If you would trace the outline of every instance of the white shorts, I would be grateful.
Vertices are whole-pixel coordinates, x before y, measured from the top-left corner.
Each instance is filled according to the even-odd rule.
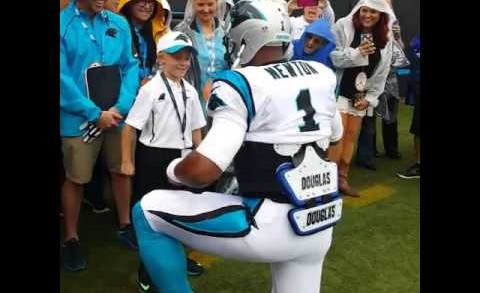
[[[320,289],[321,274],[324,258],[331,244],[332,236],[332,227],[309,236],[299,236],[295,234],[288,221],[287,212],[295,206],[288,204],[283,204],[274,202],[268,199],[247,199],[237,196],[208,192],[196,194],[187,191],[155,190],[145,195],[140,204],[146,220],[154,232],[165,234],[194,249],[226,258],[254,262],[271,263],[272,271],[272,293],[290,293],[294,292],[309,293],[318,293]],[[139,240],[140,253],[142,256],[142,233],[137,233]],[[254,219],[245,226],[245,219]],[[238,214],[239,208],[247,212]],[[143,259],[148,270],[147,259]],[[152,271],[155,266],[151,265]]]
[[[349,114],[355,116],[360,116],[362,117],[366,115],[367,111],[367,109],[363,110],[359,110],[353,107],[351,100],[347,98],[342,96],[338,96],[337,103],[337,109],[342,113]]]

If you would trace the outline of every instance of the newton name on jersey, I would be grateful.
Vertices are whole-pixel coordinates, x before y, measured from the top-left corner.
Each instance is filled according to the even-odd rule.
[[[228,111],[231,119],[243,124],[247,131],[245,140],[266,143],[306,143],[321,140],[325,141],[327,148],[332,132],[332,124],[336,109],[335,89],[336,85],[336,77],[331,69],[320,63],[313,61],[297,61],[270,64],[262,66],[251,66],[234,70],[229,70],[218,73],[212,87],[212,92],[208,104],[209,114],[214,118],[216,113]]]
[[[307,75],[318,74],[314,67],[309,64],[305,62],[297,61],[292,61],[287,63],[282,63],[264,67],[264,70],[268,72],[274,79],[295,77]]]

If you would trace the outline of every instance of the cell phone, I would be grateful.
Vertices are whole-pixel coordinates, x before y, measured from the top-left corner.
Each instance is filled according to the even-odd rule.
[[[360,36],[360,41],[363,42],[366,40],[371,41],[369,42],[373,42],[373,34],[371,33],[362,33]]]
[[[297,6],[300,7],[307,7],[318,6],[318,0],[297,0]]]

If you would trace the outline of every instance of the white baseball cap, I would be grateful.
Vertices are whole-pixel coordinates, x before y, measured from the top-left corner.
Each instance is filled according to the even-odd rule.
[[[188,35],[184,33],[176,31],[170,31],[162,36],[159,40],[157,44],[157,53],[162,52],[162,51],[171,54],[173,54],[185,48],[191,48],[192,52],[197,53],[197,50],[193,46],[192,42]]]

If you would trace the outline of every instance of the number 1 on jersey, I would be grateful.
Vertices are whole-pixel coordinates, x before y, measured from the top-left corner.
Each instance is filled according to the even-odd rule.
[[[314,121],[313,117],[315,113],[315,109],[312,107],[310,94],[309,89],[302,89],[296,99],[297,107],[299,111],[304,110],[306,114],[303,118],[304,124],[303,126],[299,126],[300,130],[300,132],[305,132],[319,130],[319,124]]]

